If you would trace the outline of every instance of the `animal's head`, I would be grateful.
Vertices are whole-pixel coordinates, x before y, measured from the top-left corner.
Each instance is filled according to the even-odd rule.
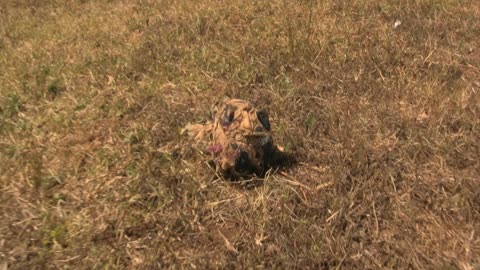
[[[248,176],[253,174],[260,175],[264,173],[267,168],[269,161],[273,156],[276,149],[273,138],[268,113],[264,110],[258,110],[251,104],[243,100],[233,99],[226,102],[219,108],[215,114],[212,136],[212,143],[208,149],[213,155],[219,171],[234,177]]]

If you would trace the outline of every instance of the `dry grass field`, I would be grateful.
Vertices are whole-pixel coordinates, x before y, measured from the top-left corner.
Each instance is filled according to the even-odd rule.
[[[480,7],[478,0],[416,0],[394,1],[359,0],[293,1],[280,0],[262,1],[230,0],[219,1],[149,0],[1,0],[0,9],[0,269],[388,269],[480,270]],[[270,171],[265,178],[234,182],[219,178],[208,165],[208,154],[179,133],[183,126],[208,119],[211,105],[227,96],[257,101],[269,111],[276,141],[298,161],[292,166]]]

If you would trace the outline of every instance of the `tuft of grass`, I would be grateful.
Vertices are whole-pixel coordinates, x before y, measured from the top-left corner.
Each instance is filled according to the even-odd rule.
[[[54,226],[54,228],[46,232],[45,236],[43,240],[43,244],[48,247],[50,247],[54,244],[56,244],[65,243],[65,239],[67,232],[65,226],[60,224],[61,225],[58,225]]]
[[[7,96],[7,99],[1,110],[2,117],[9,118],[11,118],[18,115],[18,114],[23,108],[22,102],[20,97],[16,93],[12,93]]]
[[[59,81],[58,80],[53,82],[48,86],[48,93],[49,93],[55,97],[66,90],[65,89],[63,86],[62,87]]]

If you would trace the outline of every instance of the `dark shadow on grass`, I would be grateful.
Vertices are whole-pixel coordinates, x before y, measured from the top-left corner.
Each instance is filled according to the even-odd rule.
[[[295,166],[298,162],[294,154],[281,151],[277,149],[276,148],[270,160],[266,163],[268,168],[271,168],[276,170],[287,169],[288,169]]]
[[[295,166],[298,162],[293,153],[288,153],[275,149],[269,159],[265,161],[266,166],[260,175],[252,175],[244,177],[235,177],[231,175],[226,175],[225,178],[230,181],[234,184],[241,188],[246,189],[251,189],[259,187],[263,185],[265,177],[269,174],[274,174],[279,171],[288,169]]]

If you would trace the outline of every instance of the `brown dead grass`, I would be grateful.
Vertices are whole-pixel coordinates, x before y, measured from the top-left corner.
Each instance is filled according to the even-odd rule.
[[[178,268],[419,269],[480,269],[480,119],[480,10],[476,1],[409,0],[397,4],[366,0],[344,1],[159,1],[126,0],[102,1],[6,1],[0,3],[0,172],[0,269],[143,269]],[[269,108],[277,141],[299,161],[296,166],[271,172],[263,180],[253,179],[244,183],[232,183],[218,178],[208,166],[206,154],[178,134],[184,124],[206,120],[211,105],[226,96],[257,100]],[[392,28],[397,18],[402,25]]]

